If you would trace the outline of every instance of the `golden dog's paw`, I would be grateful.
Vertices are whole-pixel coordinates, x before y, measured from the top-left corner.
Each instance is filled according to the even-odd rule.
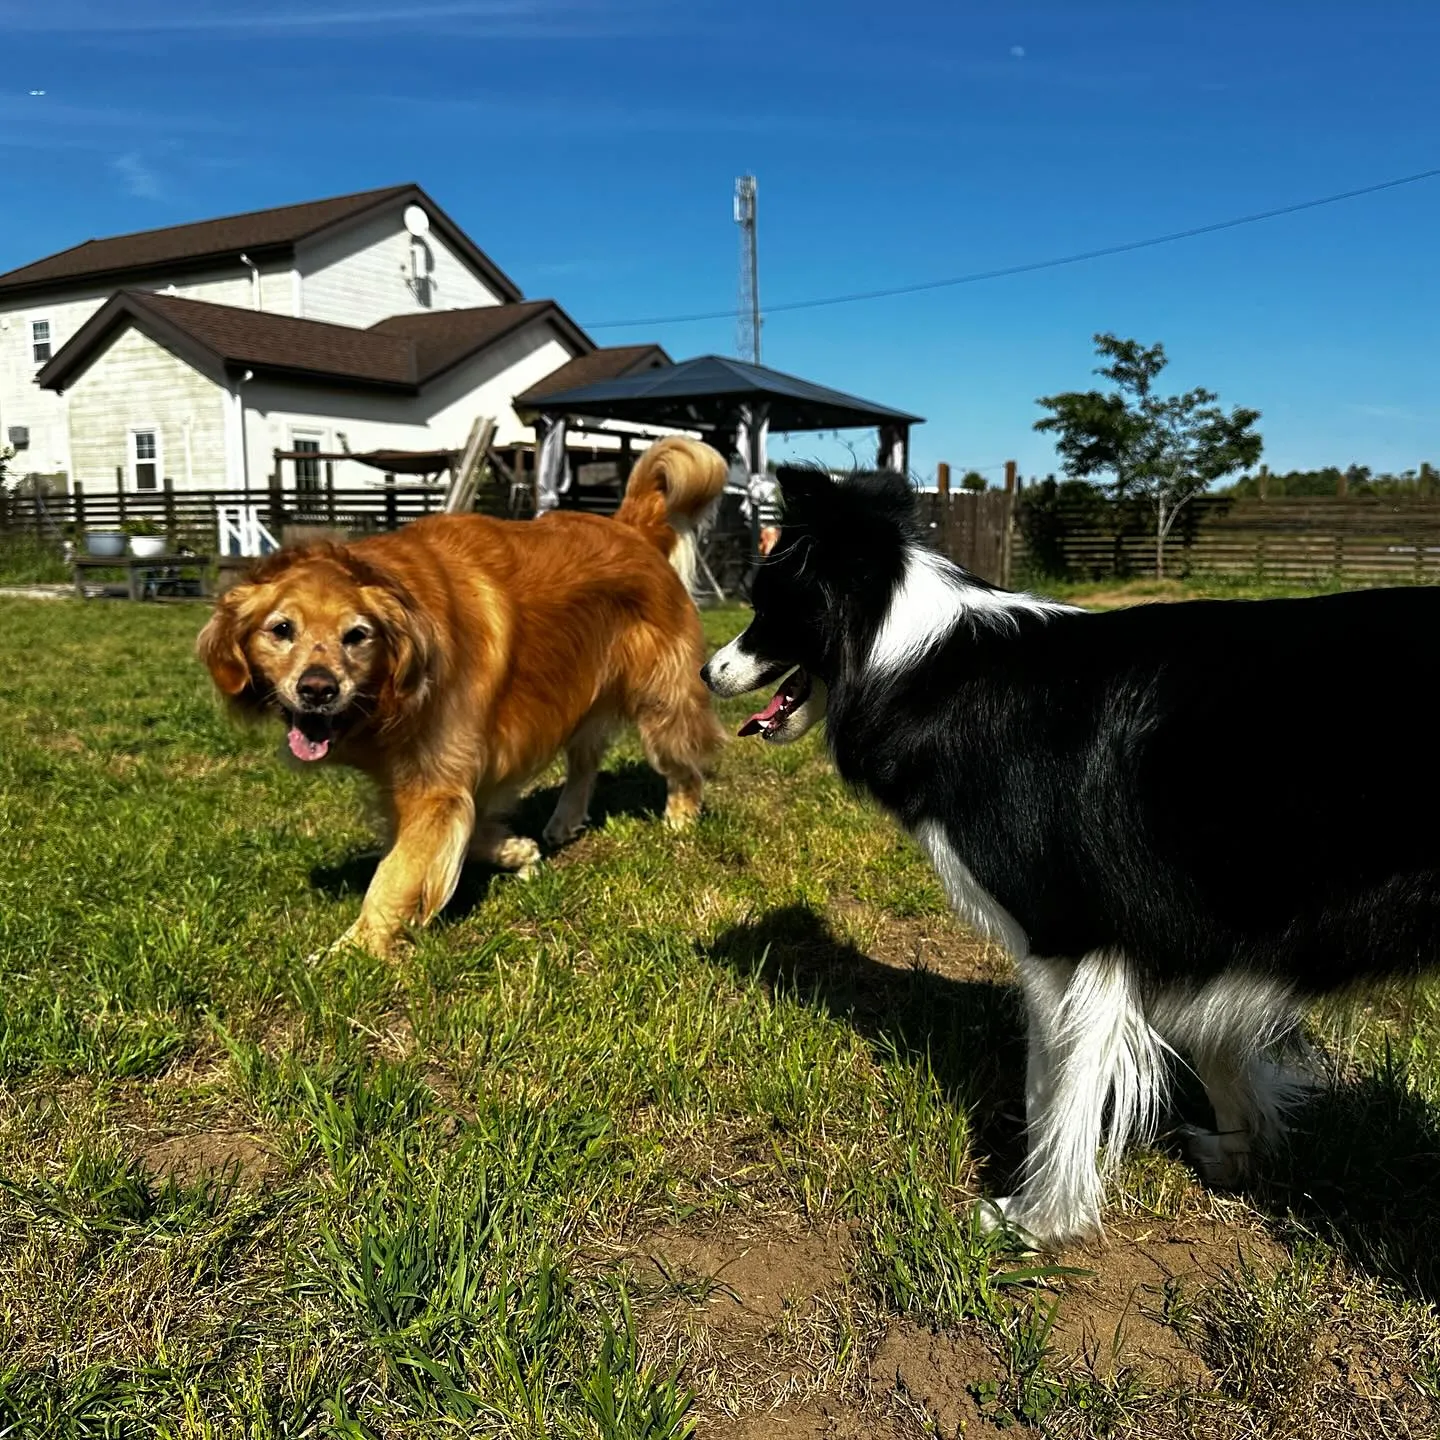
[[[677,831],[687,829],[697,821],[700,813],[700,803],[687,797],[672,796],[667,803],[663,818],[666,828]]]
[[[540,847],[532,838],[511,836],[493,849],[490,862],[499,868],[515,872],[521,878],[530,878],[541,857]]]
[[[386,935],[357,921],[335,941],[307,957],[307,964],[313,964],[354,950],[381,959],[393,958],[399,943],[398,935]]]

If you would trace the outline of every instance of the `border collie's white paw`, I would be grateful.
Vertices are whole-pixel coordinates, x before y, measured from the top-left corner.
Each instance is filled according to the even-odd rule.
[[[1027,1249],[1036,1250],[1041,1249],[1042,1241],[1026,1227],[1023,1221],[1023,1196],[1016,1195],[994,1199],[983,1198],[976,1202],[975,1213],[981,1232],[985,1234],[993,1234],[1002,1231],[1015,1238]]]

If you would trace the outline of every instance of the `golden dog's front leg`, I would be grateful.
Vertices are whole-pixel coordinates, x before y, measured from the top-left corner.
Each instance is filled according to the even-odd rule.
[[[359,918],[338,944],[356,946],[378,956],[387,955],[404,927],[412,922],[424,925],[448,902],[454,892],[475,822],[474,800],[470,794],[421,789],[398,792],[394,798],[394,842],[378,867],[365,896]]]

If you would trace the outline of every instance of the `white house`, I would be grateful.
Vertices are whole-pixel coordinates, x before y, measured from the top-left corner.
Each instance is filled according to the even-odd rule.
[[[169,478],[176,490],[265,489],[276,452],[460,451],[477,416],[495,417],[497,449],[534,443],[515,409],[515,398],[670,363],[659,346],[598,347],[553,300],[525,301],[520,290],[418,186],[407,185],[80,244],[0,276],[0,439],[18,447],[11,471],[82,481],[87,491],[154,492]],[[375,470],[339,461],[335,484],[355,487],[379,480]],[[317,480],[303,459],[288,469],[287,487]]]

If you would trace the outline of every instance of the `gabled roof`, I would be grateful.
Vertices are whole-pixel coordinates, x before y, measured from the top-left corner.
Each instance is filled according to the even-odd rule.
[[[192,366],[216,378],[247,369],[276,379],[414,392],[446,371],[532,323],[548,320],[580,349],[593,344],[553,300],[397,317],[366,330],[147,292],[120,291],[108,301],[38,373],[35,383],[58,392],[70,387],[125,326],[134,326]]]
[[[415,183],[404,185],[102,239],[94,239],[0,275],[0,298],[73,287],[77,285],[133,284],[146,276],[167,276],[232,262],[240,269],[239,255],[245,252],[254,263],[292,258],[298,244],[341,229],[383,209],[415,202],[425,209],[432,226],[505,302],[520,301],[522,292]]]
[[[767,404],[770,430],[780,432],[922,423],[921,417],[878,405],[780,372],[726,357],[710,355],[639,373],[564,390],[550,391],[528,402],[531,408],[547,413],[629,420],[641,423],[684,426],[730,421],[739,405]]]
[[[599,381],[620,378],[671,365],[673,361],[663,347],[654,344],[604,347],[572,359],[516,399],[516,405],[535,406],[552,394],[590,385]]]
[[[369,333],[406,341],[414,346],[419,383],[427,383],[478,351],[493,346],[544,314],[576,349],[586,353],[593,349],[593,342],[553,300],[542,300],[513,304],[446,311],[427,311],[401,314],[387,318],[372,326]]]

